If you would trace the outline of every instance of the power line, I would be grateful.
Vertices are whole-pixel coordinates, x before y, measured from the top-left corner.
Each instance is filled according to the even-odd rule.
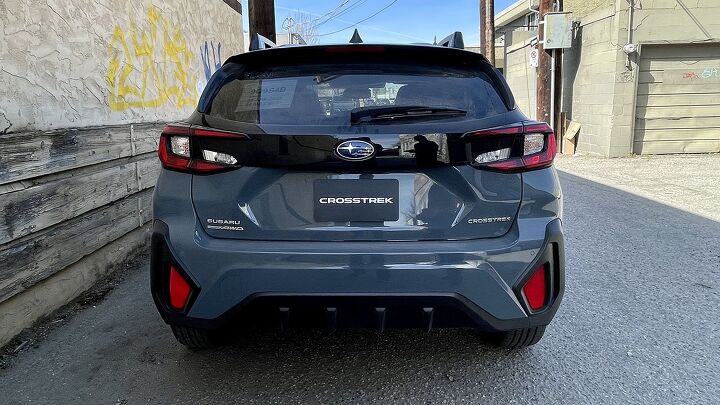
[[[320,37],[334,34],[354,27],[359,24],[364,22],[376,16],[391,6],[399,0],[393,0],[388,4],[384,7],[368,17],[353,24],[339,30],[323,34],[319,34],[316,36]]]
[[[350,1],[351,0],[342,0],[340,4],[326,13],[312,20],[311,23],[313,23],[322,19],[332,14],[336,13]],[[328,18],[330,19],[334,17],[334,15],[333,15]]]
[[[323,21],[317,24],[316,23],[315,29],[316,28],[334,19],[341,17],[341,16],[346,14],[356,8],[367,2],[369,0],[358,0],[353,3],[343,10]]]

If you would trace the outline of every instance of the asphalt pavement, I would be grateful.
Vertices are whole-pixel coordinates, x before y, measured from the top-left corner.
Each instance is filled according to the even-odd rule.
[[[149,295],[147,263],[139,265],[103,299],[65,319],[38,342],[11,357],[0,372],[0,403],[90,403],[94,404],[217,403],[358,403],[362,402],[457,403],[609,403],[717,403],[720,395],[720,224],[711,218],[562,172],[561,178],[565,194],[565,221],[567,264],[567,287],[564,302],[542,341],[529,349],[513,351],[495,350],[482,345],[474,334],[461,330],[434,330],[430,334],[417,330],[384,332],[349,330],[328,334],[318,331],[294,331],[285,336],[267,331],[247,332],[231,347],[197,354],[178,345],[156,312]]]

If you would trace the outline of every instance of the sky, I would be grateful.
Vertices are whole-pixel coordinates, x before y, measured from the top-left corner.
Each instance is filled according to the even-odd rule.
[[[277,35],[288,32],[281,27],[284,19],[289,16],[295,17],[298,12],[307,14],[311,20],[315,20],[319,43],[338,43],[347,42],[352,35],[353,29],[357,27],[364,42],[401,43],[427,42],[432,43],[435,36],[439,40],[455,31],[462,31],[466,45],[479,44],[479,0],[275,0]],[[496,14],[517,0],[495,0]],[[247,0],[242,0],[245,31],[248,27],[247,12]]]

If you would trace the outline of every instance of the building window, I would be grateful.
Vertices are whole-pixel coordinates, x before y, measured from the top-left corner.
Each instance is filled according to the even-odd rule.
[[[526,16],[526,27],[525,27],[527,31],[533,31],[536,29],[537,25],[537,13],[531,13]]]

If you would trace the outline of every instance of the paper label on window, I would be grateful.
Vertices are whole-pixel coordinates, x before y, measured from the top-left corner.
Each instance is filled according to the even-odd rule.
[[[271,79],[259,81],[246,81],[243,86],[243,94],[240,98],[235,111],[241,111],[258,110],[275,109],[287,109],[291,106],[297,84],[297,80],[293,79]],[[258,97],[260,101],[258,105]]]

